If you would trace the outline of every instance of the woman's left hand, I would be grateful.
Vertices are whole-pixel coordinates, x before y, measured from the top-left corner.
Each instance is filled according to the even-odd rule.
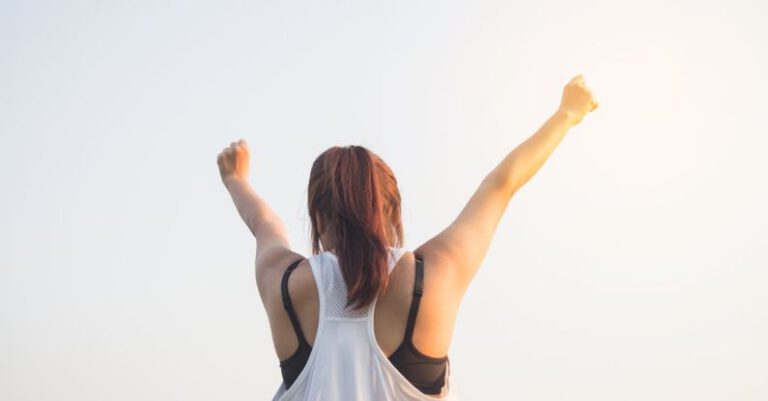
[[[218,154],[217,161],[222,181],[226,186],[228,181],[232,179],[241,179],[246,182],[248,178],[250,156],[247,142],[243,139],[240,139],[236,142],[231,142],[230,146],[224,149]]]

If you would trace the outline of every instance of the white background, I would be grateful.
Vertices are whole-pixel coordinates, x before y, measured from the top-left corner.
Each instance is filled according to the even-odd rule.
[[[251,183],[285,220],[295,249],[309,256],[309,223],[306,208],[308,174],[314,158],[331,145],[362,144],[381,156],[394,170],[400,183],[407,248],[413,249],[446,227],[456,216],[487,172],[555,112],[565,82],[581,72],[601,105],[567,135],[540,171],[512,200],[461,309],[450,352],[457,391],[464,400],[768,400],[768,239],[766,138],[768,5],[757,1],[607,1],[472,2],[414,1],[280,2],[78,2],[0,1],[0,400],[267,400],[280,385],[280,370],[254,280],[255,243],[218,178],[216,153],[240,137],[251,143]]]

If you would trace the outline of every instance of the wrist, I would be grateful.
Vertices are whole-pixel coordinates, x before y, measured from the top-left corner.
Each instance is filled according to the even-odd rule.
[[[247,182],[247,180],[234,174],[230,174],[222,179],[223,182],[226,188],[229,189],[233,186],[243,184]]]
[[[555,118],[566,123],[567,125],[571,126],[575,124],[576,119],[574,113],[570,111],[561,109],[559,109],[553,114],[552,118]]]

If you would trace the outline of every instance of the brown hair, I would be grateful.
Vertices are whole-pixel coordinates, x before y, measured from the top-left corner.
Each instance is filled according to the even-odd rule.
[[[344,147],[333,146],[318,156],[311,168],[308,189],[308,206],[312,227],[311,233],[312,253],[317,255],[321,250],[320,233],[317,222],[322,219],[323,229],[333,240],[334,251],[347,287],[347,306],[357,303],[353,308],[360,309],[370,304],[387,286],[389,277],[388,262],[388,246],[402,247],[404,238],[401,220],[400,195],[394,174],[379,156],[362,146],[352,145]],[[389,237],[394,234],[393,243],[388,243]]]

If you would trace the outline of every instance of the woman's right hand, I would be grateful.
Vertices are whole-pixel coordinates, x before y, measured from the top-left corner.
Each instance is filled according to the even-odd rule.
[[[591,92],[585,85],[584,79],[582,75],[577,75],[568,82],[564,88],[560,105],[558,111],[568,115],[573,125],[578,124],[586,114],[596,109],[598,105]]]

